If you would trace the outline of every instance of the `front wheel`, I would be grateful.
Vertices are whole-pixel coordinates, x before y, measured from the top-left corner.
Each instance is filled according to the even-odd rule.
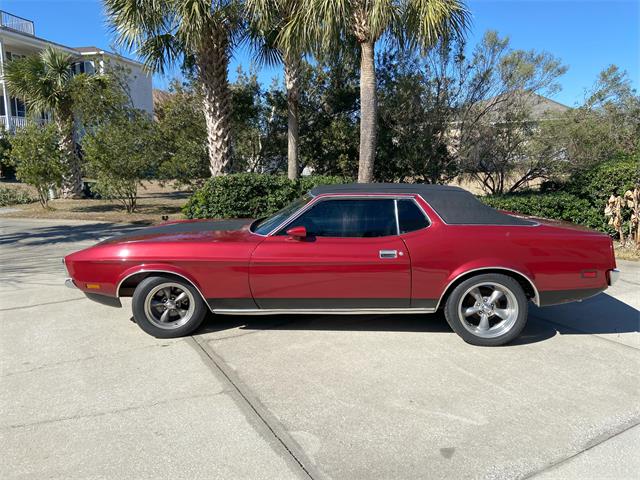
[[[468,343],[481,346],[496,346],[505,344],[516,338],[522,332],[527,320],[528,300],[521,286],[514,278],[500,274],[483,274],[469,278],[458,285],[452,292],[447,300],[445,307],[445,316],[452,329]]]
[[[188,335],[198,328],[206,316],[207,308],[197,290],[186,281],[171,277],[155,276],[144,279],[135,289],[132,300],[132,307],[134,318],[139,327],[147,333],[158,338],[173,338]]]

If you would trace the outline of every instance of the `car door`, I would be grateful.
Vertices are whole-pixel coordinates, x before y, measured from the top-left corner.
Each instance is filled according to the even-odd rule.
[[[389,198],[356,198],[330,197],[318,199],[305,212],[265,239],[253,252],[250,264],[250,286],[257,305],[263,309],[369,309],[409,307],[411,284],[410,260],[403,241],[398,237],[394,200]],[[289,228],[304,226],[308,234],[305,239],[297,240],[285,234]]]

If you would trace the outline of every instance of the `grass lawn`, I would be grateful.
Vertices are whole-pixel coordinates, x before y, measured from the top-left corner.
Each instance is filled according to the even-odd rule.
[[[92,199],[70,200],[61,199],[51,200],[48,209],[43,209],[38,202],[29,204],[6,207],[4,212],[0,211],[0,217],[43,218],[110,221],[108,222],[150,224],[161,223],[164,215],[171,220],[184,218],[181,211],[191,192],[186,191],[177,191],[169,185],[161,185],[156,182],[143,182],[143,186],[139,188],[138,206],[135,213],[127,214],[122,204],[113,201]],[[4,182],[0,185],[10,188],[21,188],[32,192],[36,196],[31,187],[22,184],[8,183]]]

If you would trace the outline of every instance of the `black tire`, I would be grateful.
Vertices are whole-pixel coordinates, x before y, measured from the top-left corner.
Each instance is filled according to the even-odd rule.
[[[179,277],[167,276],[152,276],[144,279],[135,289],[132,300],[132,309],[134,318],[139,327],[147,333],[157,338],[174,338],[188,335],[195,331],[201,324],[206,316],[208,309],[199,292],[189,283]],[[162,320],[164,312],[168,310],[166,320]],[[174,302],[184,293],[183,299]]]
[[[508,275],[491,273],[473,276],[456,286],[447,299],[444,309],[446,319],[451,328],[467,343],[480,346],[498,346],[508,343],[520,335],[527,322],[528,308],[528,300],[524,291],[518,281]],[[493,302],[486,302],[496,290],[500,293],[495,294],[498,299]]]

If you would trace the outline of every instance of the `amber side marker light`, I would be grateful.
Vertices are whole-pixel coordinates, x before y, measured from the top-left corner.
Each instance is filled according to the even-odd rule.
[[[581,277],[584,278],[597,278],[597,271],[582,271],[581,273]]]
[[[101,288],[100,284],[91,283],[87,283],[86,286],[86,288],[91,289],[99,289]]]

